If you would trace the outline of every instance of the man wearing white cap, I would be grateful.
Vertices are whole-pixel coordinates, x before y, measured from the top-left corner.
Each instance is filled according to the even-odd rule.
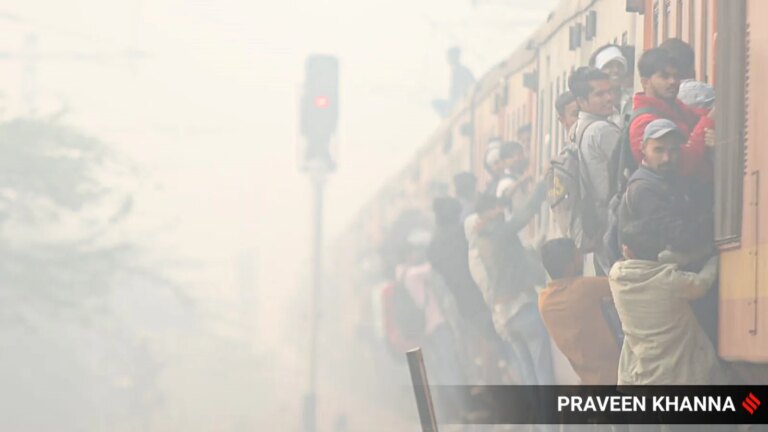
[[[612,119],[619,127],[623,126],[626,116],[631,109],[632,88],[625,88],[624,85],[629,69],[629,62],[620,46],[612,44],[608,44],[597,49],[590,58],[590,65],[595,67],[609,75],[613,87],[616,111]]]
[[[491,176],[490,180],[486,185],[485,192],[493,194],[495,193],[500,180],[518,172],[521,166],[524,168],[527,164],[525,157],[525,151],[521,144],[511,141],[507,141],[503,142],[497,139],[493,139],[487,146],[483,160],[485,169]]]

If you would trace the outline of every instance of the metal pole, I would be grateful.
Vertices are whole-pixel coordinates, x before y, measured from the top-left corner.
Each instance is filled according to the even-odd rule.
[[[421,348],[417,348],[407,352],[406,354],[410,372],[422,430],[424,432],[438,432],[438,428],[426,371]]]
[[[311,169],[311,179],[314,191],[314,214],[313,221],[314,229],[313,252],[313,288],[311,296],[311,301],[309,367],[309,383],[307,392],[304,398],[304,432],[316,432],[316,413],[317,363],[317,348],[318,342],[320,313],[322,296],[323,270],[322,244],[323,212],[323,189],[325,177],[325,168],[319,164]]]

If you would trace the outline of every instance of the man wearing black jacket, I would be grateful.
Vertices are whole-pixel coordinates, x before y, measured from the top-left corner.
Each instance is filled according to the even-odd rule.
[[[436,228],[432,241],[427,249],[427,255],[432,267],[443,279],[446,285],[456,299],[456,304],[463,317],[472,323],[485,329],[491,324],[491,316],[480,291],[470,273],[468,261],[468,245],[460,218],[462,209],[460,203],[456,199],[448,197],[434,199],[433,208],[435,214]]]
[[[638,220],[649,226],[646,221],[650,220],[654,221],[664,228],[669,250],[679,254],[690,255],[700,251],[708,251],[712,249],[713,217],[712,208],[706,199],[691,192],[695,191],[679,173],[680,149],[685,143],[686,137],[677,127],[675,123],[666,119],[657,119],[648,124],[644,133],[642,148],[643,161],[639,167],[629,180],[626,193],[619,209],[619,228]]]
[[[538,312],[536,286],[540,279],[541,267],[526,250],[519,237],[520,231],[524,229],[538,212],[546,194],[546,184],[542,182],[535,186],[523,206],[515,207],[507,219],[499,213],[499,201],[492,196],[485,195],[478,203],[477,210],[480,217],[474,229],[477,233],[478,242],[488,243],[490,252],[483,263],[487,273],[489,285],[486,300],[493,308],[492,314],[496,330],[505,342],[509,351],[508,356],[518,360],[523,385],[551,385],[554,381],[549,337]]]

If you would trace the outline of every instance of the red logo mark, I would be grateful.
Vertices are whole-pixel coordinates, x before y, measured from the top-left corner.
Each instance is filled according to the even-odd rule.
[[[743,402],[741,406],[751,414],[749,415],[753,415],[761,403],[760,400],[751,393],[750,393]]]

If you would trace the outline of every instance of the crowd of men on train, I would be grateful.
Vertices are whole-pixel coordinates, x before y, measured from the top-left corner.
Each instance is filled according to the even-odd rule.
[[[532,178],[525,147],[514,141],[493,140],[486,149],[484,163],[490,179],[480,192],[474,175],[466,172],[455,175],[453,195],[434,199],[434,231],[411,230],[405,240],[389,294],[394,316],[418,316],[395,330],[403,348],[415,343],[423,348],[430,379],[437,383],[500,382],[524,384],[556,384],[551,342],[563,353],[583,384],[626,385],[702,385],[734,383],[734,377],[716,354],[717,326],[717,256],[713,238],[714,215],[713,206],[714,89],[694,76],[694,50],[680,39],[670,39],[640,55],[636,68],[642,91],[632,94],[634,61],[621,46],[607,45],[594,52],[589,65],[574,70],[567,81],[569,90],[557,98],[555,109],[565,132],[562,149],[539,182]],[[529,225],[546,202],[558,238],[524,239]],[[446,295],[456,307],[452,312],[441,306]]]

